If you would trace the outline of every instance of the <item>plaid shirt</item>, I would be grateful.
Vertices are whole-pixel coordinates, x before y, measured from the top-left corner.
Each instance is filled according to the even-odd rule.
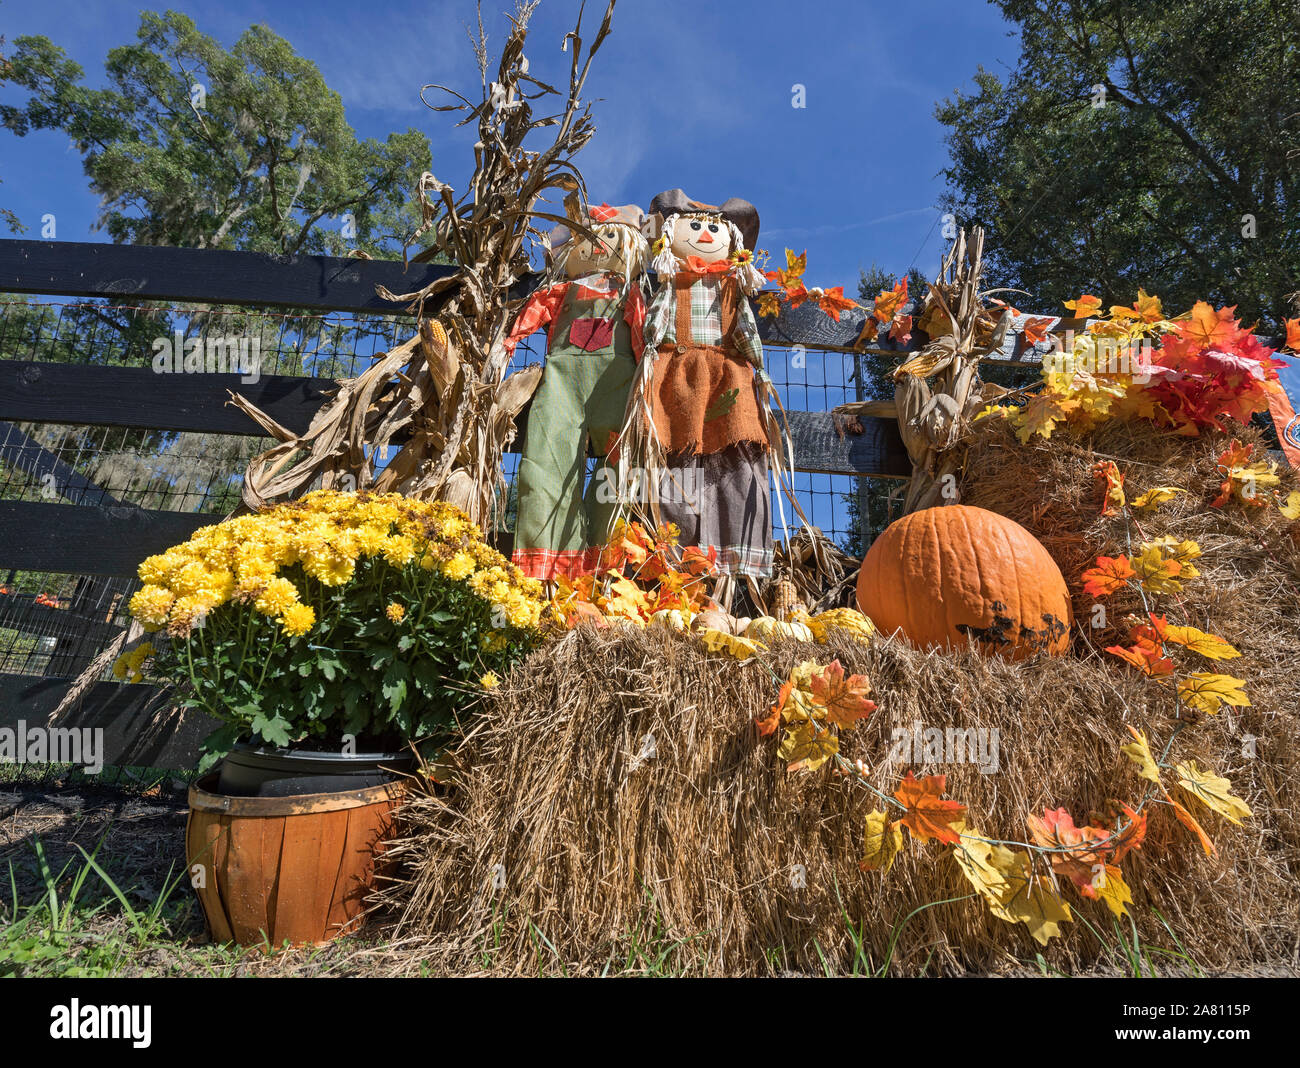
[[[717,345],[722,344],[721,287],[730,280],[726,274],[697,275],[690,287],[692,339],[685,339],[696,344]],[[653,350],[663,343],[677,343],[676,330],[676,289],[672,283],[661,285],[647,311],[644,336],[646,348]],[[762,373],[763,367],[763,351],[757,325],[748,300],[742,294],[736,302],[737,313],[733,339],[740,354]]]

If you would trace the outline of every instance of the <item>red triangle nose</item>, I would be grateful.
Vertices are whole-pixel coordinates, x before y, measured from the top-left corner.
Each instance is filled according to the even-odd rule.
[[[708,230],[703,230],[696,244],[701,244],[714,243],[714,239]]]

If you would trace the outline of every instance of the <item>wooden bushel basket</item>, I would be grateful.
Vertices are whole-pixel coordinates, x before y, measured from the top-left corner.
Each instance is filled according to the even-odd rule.
[[[372,885],[376,860],[392,828],[392,811],[402,798],[402,781],[362,789],[287,797],[237,797],[213,793],[217,775],[210,775],[190,787],[186,842],[187,864],[213,940],[243,945],[322,944],[362,926],[365,898]]]

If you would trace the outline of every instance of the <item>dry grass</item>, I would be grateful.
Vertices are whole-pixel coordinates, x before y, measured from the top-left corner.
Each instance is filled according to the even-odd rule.
[[[461,751],[463,784],[445,799],[426,798],[407,807],[408,836],[399,846],[408,879],[394,888],[404,937],[427,940],[425,954],[438,968],[598,971],[630,958],[629,947],[654,943],[677,970],[738,974],[882,968],[901,974],[1012,971],[1039,951],[1024,929],[991,918],[940,846],[911,844],[888,875],[857,870],[863,817],[875,800],[867,790],[825,773],[788,774],[751,721],[773,701],[775,689],[768,666],[704,656],[692,638],[665,632],[581,630],[549,644],[511,672]],[[1294,650],[1300,647],[1300,561],[1281,517],[1210,509],[1219,441],[1181,439],[1115,426],[1084,444],[1061,441],[1025,450],[995,428],[970,454],[965,502],[1000,510],[1039,534],[1072,583],[1097,552],[1123,550],[1122,523],[1099,517],[1091,466],[1099,455],[1119,459],[1133,490],[1177,484],[1190,492],[1141,522],[1145,536],[1173,533],[1201,542],[1202,574],[1170,614],[1229,638],[1244,654],[1226,667],[1248,680],[1251,708],[1210,717],[1181,732],[1175,754],[1228,776],[1256,813],[1241,830],[1206,812],[1219,855],[1208,858],[1166,810],[1156,807],[1145,847],[1124,862],[1140,941],[1175,950],[1171,929],[1202,969],[1297,963],[1299,838],[1294,826],[1299,738]],[[1076,634],[1075,656],[1014,663],[967,654],[925,655],[896,640],[822,647],[786,642],[772,648],[771,665],[782,673],[801,658],[834,656],[873,679],[881,709],[844,743],[847,756],[864,760],[875,784],[890,790],[906,767],[888,760],[891,727],[912,725],[997,728],[1000,769],[989,775],[968,764],[914,766],[919,773],[947,772],[948,793],[969,805],[973,821],[989,833],[1023,841],[1025,814],[1065,805],[1080,822],[1113,798],[1137,800],[1142,784],[1118,749],[1132,723],[1162,741],[1174,726],[1169,695],[1095,650],[1116,637],[1122,601],[1102,632]],[[1052,967],[1073,971],[1115,965],[1117,936],[1104,909],[1065,890],[1077,917],[1043,955]],[[1079,621],[1091,619],[1092,601],[1075,602]],[[1246,734],[1257,737],[1255,758],[1243,755]],[[647,734],[654,738],[654,755],[641,759]]]

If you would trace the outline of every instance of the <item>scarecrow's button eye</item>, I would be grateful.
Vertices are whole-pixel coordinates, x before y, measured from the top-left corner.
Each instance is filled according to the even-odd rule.
[[[690,228],[694,231],[700,231],[701,227],[701,223],[697,221],[692,221],[690,224]]]
[[[716,224],[709,224],[708,228],[710,232],[715,234],[719,232],[719,226]]]

